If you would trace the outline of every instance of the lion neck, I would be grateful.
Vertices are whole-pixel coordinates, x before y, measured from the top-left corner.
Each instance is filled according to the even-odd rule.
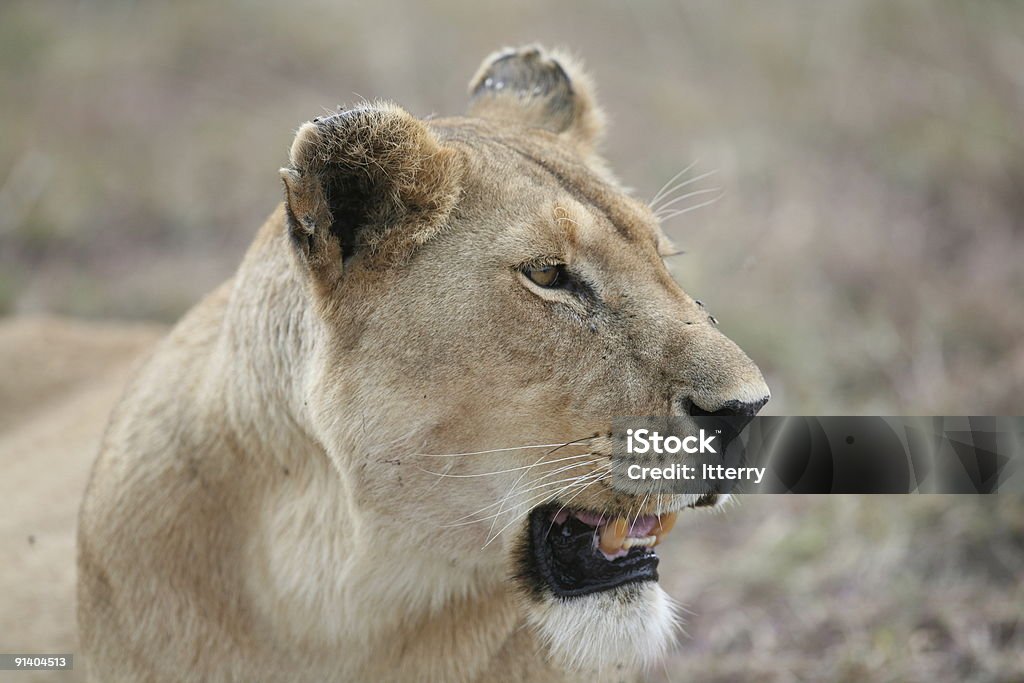
[[[362,506],[360,494],[332,462],[314,434],[305,403],[304,390],[313,366],[310,361],[320,330],[317,315],[304,291],[303,276],[290,254],[280,209],[262,228],[235,277],[223,309],[224,320],[211,365],[217,372],[216,390],[228,415],[232,439],[260,472],[239,479],[258,483],[250,545],[251,566],[246,569],[250,592],[261,611],[285,641],[334,648],[342,644],[359,646],[372,654],[382,649],[413,653],[422,649],[425,631],[438,632],[434,643],[441,651],[462,652],[463,663],[485,668],[494,657],[507,655],[507,644],[518,627],[517,609],[501,572],[438,555],[421,535],[400,530],[396,521]]]

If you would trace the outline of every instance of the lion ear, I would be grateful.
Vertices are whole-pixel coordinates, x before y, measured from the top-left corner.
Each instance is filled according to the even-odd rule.
[[[565,136],[585,152],[591,151],[600,140],[604,129],[604,115],[595,102],[594,87],[590,79],[576,60],[560,52],[549,52],[536,45],[498,51],[486,58],[470,83],[469,115],[545,130]]]
[[[441,228],[460,191],[457,152],[441,146],[425,125],[399,107],[382,102],[308,121],[299,128],[290,151],[290,166],[280,169],[285,189],[285,204],[289,234],[301,260],[326,284],[340,276],[344,264],[359,254],[391,260],[405,256],[415,245],[422,244]]]

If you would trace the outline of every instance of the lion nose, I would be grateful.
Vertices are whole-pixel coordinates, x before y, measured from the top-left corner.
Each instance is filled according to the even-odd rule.
[[[729,418],[730,425],[738,432],[742,430],[769,400],[770,396],[765,396],[754,401],[728,400],[718,405],[715,410],[706,409],[693,400],[685,399],[684,410],[690,415],[696,417],[720,417]]]

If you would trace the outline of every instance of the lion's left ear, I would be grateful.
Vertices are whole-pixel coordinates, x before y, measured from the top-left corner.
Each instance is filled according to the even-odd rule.
[[[441,230],[459,194],[462,163],[456,151],[441,146],[425,125],[395,104],[375,103],[309,121],[299,128],[290,151],[290,165],[282,170],[289,235],[301,261],[307,266],[320,286],[330,287],[340,278],[344,264],[358,254],[391,262],[400,259]]]
[[[487,57],[470,83],[469,115],[545,130],[565,136],[583,152],[591,152],[603,135],[605,118],[595,101],[593,83],[574,58],[560,52],[548,52],[536,44],[497,52]]]

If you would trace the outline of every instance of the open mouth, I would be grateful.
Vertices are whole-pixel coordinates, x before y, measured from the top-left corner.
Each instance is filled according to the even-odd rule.
[[[556,505],[537,507],[530,513],[526,553],[523,558],[527,574],[536,587],[545,586],[558,597],[575,597],[611,589],[630,583],[658,580],[658,556],[653,549],[674,526],[677,513],[673,512],[659,516],[617,517],[613,518],[588,511],[562,509]]]

